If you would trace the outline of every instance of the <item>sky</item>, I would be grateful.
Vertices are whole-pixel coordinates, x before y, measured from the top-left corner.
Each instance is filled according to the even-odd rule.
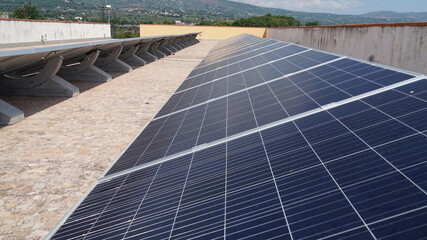
[[[427,0],[231,0],[233,1],[246,3],[259,6],[268,7],[281,8],[289,10],[309,12],[335,13],[338,14],[361,14],[374,11],[384,11],[407,12],[427,12]]]

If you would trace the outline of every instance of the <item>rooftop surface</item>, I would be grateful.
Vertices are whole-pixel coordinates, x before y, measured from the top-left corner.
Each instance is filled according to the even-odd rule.
[[[135,69],[127,74],[113,74],[113,80],[105,83],[71,82],[81,90],[80,95],[74,98],[10,97],[0,97],[5,101],[19,108],[25,113],[26,120],[13,125],[0,128],[0,217],[2,221],[0,228],[0,239],[41,239],[48,233],[83,195],[102,173],[126,147],[153,116],[198,63],[199,63],[218,41],[201,41],[200,43],[180,51],[174,55]]]

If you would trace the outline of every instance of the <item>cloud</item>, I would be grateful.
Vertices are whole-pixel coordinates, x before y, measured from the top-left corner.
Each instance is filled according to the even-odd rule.
[[[239,1],[244,2],[255,5],[266,7],[270,7],[281,8],[291,10],[303,11],[328,12],[335,12],[352,8],[360,6],[360,2],[357,0],[260,0],[262,1],[256,0],[236,0]]]

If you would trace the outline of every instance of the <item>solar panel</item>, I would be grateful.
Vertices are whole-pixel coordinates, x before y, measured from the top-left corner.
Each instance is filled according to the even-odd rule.
[[[277,51],[281,53],[280,57],[276,54],[267,52],[265,53],[258,53],[258,55],[253,54],[253,57],[245,59],[243,62],[231,61],[228,65],[221,67],[199,74],[188,77],[178,89],[177,92],[183,91],[190,88],[196,87],[202,84],[216,80],[220,80],[226,76],[232,76],[236,74],[251,70],[257,67],[272,65],[268,62],[275,62],[279,59],[283,59],[308,49],[300,47],[296,47],[292,46],[285,46],[285,47],[272,50],[273,51]],[[243,68],[239,67],[246,62],[251,62],[252,66],[248,68]]]
[[[88,195],[53,233],[52,239],[90,239],[95,238],[154,239],[322,239],[326,238],[349,239],[418,239],[426,236],[427,200],[427,121],[427,80],[424,76],[306,48],[289,57],[281,58],[284,47],[271,52],[279,57],[274,60],[263,58],[267,62],[247,64],[243,58],[239,63],[239,72],[225,75],[223,79],[216,79],[176,92]],[[245,35],[226,41],[237,48],[239,40],[248,43],[255,38]],[[297,45],[288,45],[296,49],[304,48]],[[227,43],[216,49],[226,49]],[[231,69],[235,61],[225,66]]]
[[[196,75],[199,75],[208,71],[212,71],[217,69],[219,67],[223,67],[229,64],[239,62],[245,60],[249,60],[249,58],[252,58],[258,55],[273,51],[288,45],[290,45],[286,43],[277,41],[269,45],[262,46],[258,48],[256,47],[252,47],[252,50],[243,50],[237,53],[232,57],[224,57],[224,59],[219,61],[219,60],[194,69],[189,75],[188,78],[192,77]]]

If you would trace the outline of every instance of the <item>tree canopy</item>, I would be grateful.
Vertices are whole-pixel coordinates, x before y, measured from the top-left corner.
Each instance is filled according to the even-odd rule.
[[[23,7],[19,7],[14,9],[13,13],[13,17],[15,18],[22,19],[40,19],[40,15],[39,11],[36,6],[30,5],[26,5]]]
[[[297,26],[301,26],[301,22],[293,18],[294,17],[286,16],[273,15],[269,13],[263,16],[258,16],[246,18],[242,18],[233,22],[232,26],[251,27],[276,27]]]
[[[298,26],[302,26],[301,22],[289,16],[285,16],[273,15],[269,13],[263,16],[257,16],[246,18],[241,18],[237,20],[233,21],[225,22],[215,22],[211,23],[204,21],[201,25],[223,26],[227,26],[250,27],[277,27]]]
[[[307,26],[318,26],[319,24],[319,22],[317,21],[310,21],[312,22],[308,22],[304,25]]]

